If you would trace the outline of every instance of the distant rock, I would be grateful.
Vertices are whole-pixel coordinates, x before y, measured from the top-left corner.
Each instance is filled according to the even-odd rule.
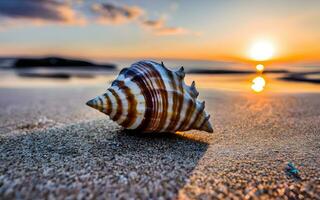
[[[43,58],[17,58],[14,64],[13,63],[13,68],[20,68],[18,69],[25,68],[44,67],[49,68],[53,67],[56,68],[60,67],[77,68],[82,68],[93,67],[98,68],[109,69],[111,70],[116,69],[116,65],[112,64],[98,64],[83,60],[69,59],[58,57],[47,57]]]
[[[320,84],[320,78],[314,77],[311,76],[314,75],[320,75],[320,71],[315,71],[313,72],[301,72],[291,73],[286,76],[280,78],[280,79],[288,81],[299,82],[304,82],[311,83]],[[310,76],[312,77],[309,77]]]

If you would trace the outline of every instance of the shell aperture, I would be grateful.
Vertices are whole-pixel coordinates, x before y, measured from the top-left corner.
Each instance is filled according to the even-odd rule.
[[[104,113],[124,128],[132,130],[138,130],[142,132],[168,132],[185,131],[193,129],[200,130],[212,133],[213,130],[209,120],[210,116],[204,111],[205,103],[197,100],[199,93],[196,89],[194,80],[190,86],[187,86],[184,81],[185,73],[183,67],[176,71],[171,71],[162,64],[151,61],[140,61],[133,64],[128,68],[122,69],[117,77],[112,83],[105,93],[87,102],[87,105]]]

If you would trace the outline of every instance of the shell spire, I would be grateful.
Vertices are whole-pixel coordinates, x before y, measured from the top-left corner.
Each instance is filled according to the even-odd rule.
[[[146,60],[137,62],[133,64],[128,68],[122,69],[118,76],[104,94],[100,95],[93,99],[88,101],[87,105],[109,116],[111,120],[116,122],[123,127],[127,129],[136,130],[143,132],[168,132],[185,131],[193,129],[201,130],[209,132],[214,132],[209,120],[210,116],[205,111],[205,101],[201,102],[196,99],[199,93],[196,89],[194,80],[190,86],[187,86],[184,81],[185,73],[183,67],[176,71],[172,71],[166,68],[162,62],[158,63]]]

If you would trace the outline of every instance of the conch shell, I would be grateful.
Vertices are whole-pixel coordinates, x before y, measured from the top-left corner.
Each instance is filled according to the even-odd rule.
[[[195,87],[195,82],[193,81],[191,86],[187,86],[184,81],[185,72],[183,67],[176,71],[172,71],[168,69],[162,64],[151,61],[140,61],[131,65],[131,67],[122,69],[119,75],[112,83],[105,93],[87,102],[87,105],[96,109],[104,113],[124,128],[132,130],[138,130],[142,132],[168,132],[185,131],[193,129],[206,131],[212,133],[213,129],[209,121],[210,116],[204,110],[205,106],[205,102],[201,102],[197,100],[198,92]]]

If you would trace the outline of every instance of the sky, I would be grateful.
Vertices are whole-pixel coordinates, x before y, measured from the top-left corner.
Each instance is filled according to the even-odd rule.
[[[275,62],[320,61],[320,0],[303,1],[299,0],[270,0],[266,1],[256,0],[204,0],[200,1],[158,0],[139,1],[127,0],[33,0],[0,0],[0,56],[38,56],[55,55],[96,59],[119,58],[166,58],[212,60],[224,60],[248,62],[254,60],[250,54],[251,47],[264,40],[273,47],[273,54],[267,59]]]

